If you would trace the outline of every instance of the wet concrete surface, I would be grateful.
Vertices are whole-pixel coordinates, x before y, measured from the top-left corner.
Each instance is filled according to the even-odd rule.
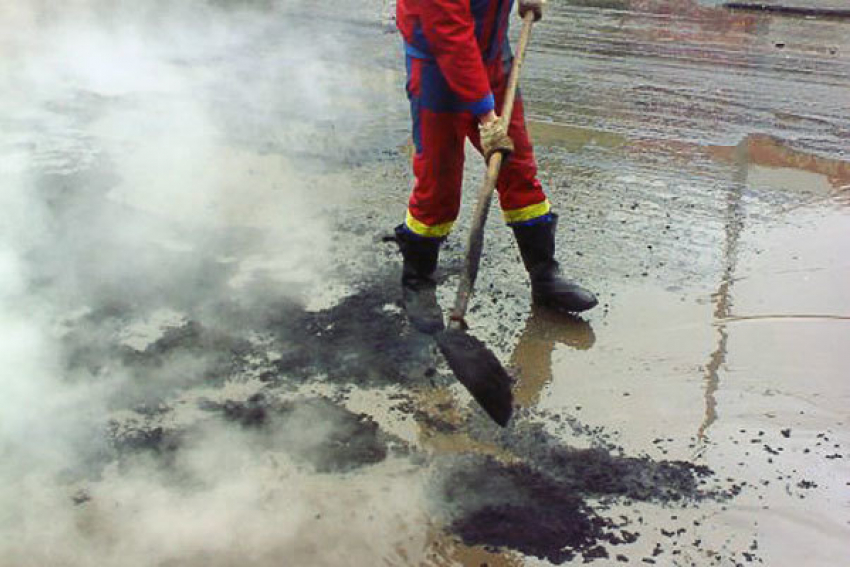
[[[123,13],[102,9],[74,36],[76,20],[37,11],[17,16],[22,36],[2,36],[11,54],[0,118],[9,206],[7,244],[19,256],[26,290],[8,294],[9,336],[26,320],[50,348],[33,354],[50,380],[6,391],[4,453],[3,565],[276,565],[282,557],[304,565],[542,565],[567,563],[689,565],[839,565],[850,553],[849,453],[850,341],[850,121],[846,111],[850,72],[850,22],[727,12],[713,3],[622,0],[555,2],[533,38],[522,87],[543,182],[561,218],[558,246],[565,270],[600,294],[600,306],[582,317],[565,317],[530,308],[525,274],[510,234],[493,211],[469,324],[515,375],[516,416],[507,429],[495,427],[456,382],[430,339],[411,330],[398,307],[399,254],[381,238],[402,219],[410,182],[408,120],[398,39],[380,17],[381,2],[354,0],[304,13],[302,2],[205,9],[203,19],[157,6],[122,28]],[[440,301],[448,309],[457,283],[474,191],[466,190],[462,216],[441,257]],[[481,180],[482,164],[469,159],[465,183],[471,189]],[[38,423],[14,411],[16,402],[42,413]]]

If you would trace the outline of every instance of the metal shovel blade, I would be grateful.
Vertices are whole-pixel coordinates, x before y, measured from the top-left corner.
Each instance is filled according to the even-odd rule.
[[[496,423],[503,427],[506,426],[512,414],[513,402],[511,387],[511,379],[494,354],[479,340],[460,329],[450,328],[435,335],[435,339],[438,346],[456,377],[466,388],[478,403]]]

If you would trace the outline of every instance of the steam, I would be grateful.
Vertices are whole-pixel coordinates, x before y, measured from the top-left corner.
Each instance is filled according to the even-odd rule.
[[[373,467],[381,486],[360,475],[319,475],[293,457],[323,450],[320,441],[340,426],[332,415],[315,408],[286,415],[262,431],[237,426],[198,409],[201,400],[246,400],[260,392],[270,399],[285,398],[252,376],[228,369],[222,345],[162,355],[152,349],[162,337],[197,324],[213,333],[260,317],[280,299],[305,301],[306,292],[320,290],[327,277],[332,240],[324,206],[329,195],[344,203],[348,190],[344,175],[325,169],[322,160],[353,142],[328,124],[346,123],[347,107],[332,92],[332,78],[356,89],[357,77],[338,78],[350,48],[292,16],[309,8],[310,2],[216,7],[201,2],[120,4],[94,1],[7,3],[0,9],[0,129],[0,363],[0,565],[330,565],[408,560],[424,545],[413,526],[421,523],[415,497],[416,475],[403,460],[390,459]],[[180,449],[170,452],[116,449],[105,433],[109,427],[180,434]],[[246,334],[244,340],[267,364],[275,354],[263,351],[263,339]],[[306,441],[279,445],[295,431],[304,432]],[[222,313],[222,305],[240,313],[235,320]]]

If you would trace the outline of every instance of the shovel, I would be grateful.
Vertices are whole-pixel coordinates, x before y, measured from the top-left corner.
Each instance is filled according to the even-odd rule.
[[[435,334],[436,343],[456,377],[467,389],[473,397],[495,422],[503,427],[507,425],[513,411],[512,380],[493,353],[479,340],[468,333],[465,316],[478,272],[483,245],[483,233],[491,202],[492,196],[503,160],[502,153],[495,153],[489,158],[486,176],[478,194],[468,241],[464,266],[447,329]],[[501,116],[510,121],[514,104],[520,73],[534,20],[534,13],[529,10],[524,17],[517,50],[510,73]]]

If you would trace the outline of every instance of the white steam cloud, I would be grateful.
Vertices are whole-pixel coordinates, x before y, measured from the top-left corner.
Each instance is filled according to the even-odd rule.
[[[141,352],[166,329],[193,320],[214,328],[228,326],[217,311],[223,299],[257,311],[281,297],[299,298],[322,282],[332,240],[321,207],[330,194],[338,202],[347,198],[345,176],[322,169],[323,151],[351,142],[327,127],[348,112],[328,84],[344,70],[347,47],[307,26],[310,3],[241,2],[237,7],[196,2],[29,2],[0,4],[0,370],[0,566],[331,565],[411,561],[424,546],[416,494],[416,472],[396,458],[374,465],[370,475],[312,474],[264,436],[286,439],[294,431],[308,432],[314,441],[331,434],[336,426],[332,416],[292,414],[264,433],[236,427],[197,412],[199,398],[245,399],[264,386],[250,377],[230,386],[237,393],[191,390],[215,363],[216,353],[201,352],[167,359],[144,375],[128,367],[115,352]],[[167,465],[144,450],[113,458],[104,435],[108,425],[150,418],[189,431]],[[147,417],[133,409],[136,403],[155,410]]]

